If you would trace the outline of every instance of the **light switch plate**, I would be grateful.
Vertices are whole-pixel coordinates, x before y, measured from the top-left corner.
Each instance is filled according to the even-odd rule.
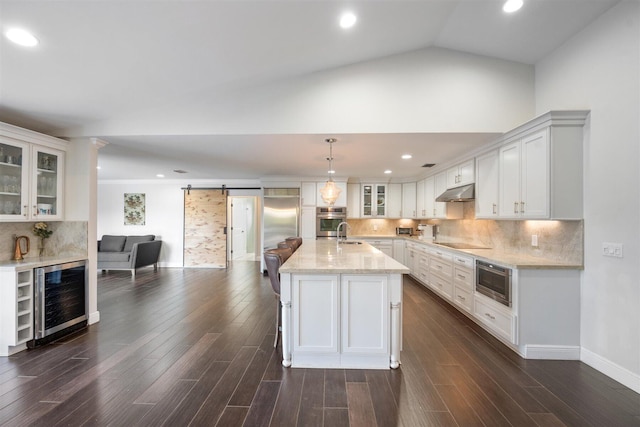
[[[602,247],[602,254],[603,256],[623,258],[623,244],[619,243],[603,242]]]

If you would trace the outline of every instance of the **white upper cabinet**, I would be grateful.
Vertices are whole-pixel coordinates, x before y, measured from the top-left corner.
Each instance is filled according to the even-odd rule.
[[[361,185],[358,183],[351,183],[347,185],[347,218],[360,218],[361,212],[361,198],[360,194],[361,190]]]
[[[563,111],[549,113],[505,135],[505,144],[499,150],[498,218],[511,219],[581,219],[583,215],[583,183],[583,128],[587,113],[583,111]],[[482,185],[477,189],[482,205],[487,201]],[[480,207],[481,217],[488,217],[486,207]]]
[[[474,183],[475,177],[475,163],[473,158],[467,161],[451,168],[447,170],[446,175],[446,185],[448,189],[457,187],[469,184]]]
[[[403,206],[403,191],[402,184],[398,183],[391,183],[387,185],[387,201],[386,218],[402,218],[403,214],[402,210]]]
[[[301,206],[311,206],[316,207],[316,182],[301,182]]]
[[[401,218],[417,218],[417,183],[413,182],[409,183],[402,183],[402,207]],[[421,197],[424,198],[424,195]]]
[[[426,179],[422,179],[416,183],[416,214],[417,212],[416,218],[426,218],[427,213],[425,204],[426,202],[425,191],[426,193]]]
[[[548,164],[549,142],[546,129],[526,137],[519,141],[506,145],[500,149],[500,190],[499,213],[502,218],[539,218],[543,219],[549,217],[548,189]]]
[[[498,151],[494,150],[484,155],[478,157],[476,161],[476,186],[475,190],[476,194],[475,209],[476,218],[496,218],[498,215],[498,196],[499,174],[499,160]]]
[[[387,217],[387,200],[388,196],[387,191],[387,184],[362,184],[361,189],[361,218]]]
[[[11,138],[0,137],[0,220],[7,221],[36,221],[59,220],[63,219],[64,169],[65,152],[52,148],[18,141]]]

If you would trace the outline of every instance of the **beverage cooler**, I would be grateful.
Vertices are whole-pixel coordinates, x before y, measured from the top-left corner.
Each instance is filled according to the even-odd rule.
[[[34,345],[51,341],[85,326],[87,322],[87,277],[86,260],[34,269],[35,282],[34,317]]]

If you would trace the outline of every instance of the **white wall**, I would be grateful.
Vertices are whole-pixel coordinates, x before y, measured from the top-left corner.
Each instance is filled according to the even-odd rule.
[[[437,48],[429,48],[289,79],[258,87],[252,87],[224,95],[202,91],[173,105],[157,107],[150,111],[130,112],[106,121],[88,124],[81,129],[67,131],[64,136],[79,134],[101,135],[108,140],[108,135],[207,134],[372,133],[417,132],[503,132],[531,119],[534,111],[534,68],[529,65]]]
[[[98,192],[97,235],[99,240],[103,234],[133,235],[155,234],[157,238],[163,240],[163,244],[158,265],[165,267],[183,267],[183,192],[180,188],[187,184],[109,181],[98,182]],[[124,226],[124,193],[145,193],[146,209],[146,216],[145,225],[136,226],[130,225]]]
[[[640,392],[640,141],[640,2],[628,1],[617,5],[559,49],[536,65],[536,109],[538,114],[555,109],[591,109],[589,136],[585,146],[585,222],[585,265],[582,284],[581,329],[582,360]],[[602,257],[601,252],[602,242],[616,242],[624,244],[624,259]]]
[[[185,181],[169,180],[141,181],[98,181],[98,190],[97,235],[98,239],[105,234],[134,235],[154,234],[163,241],[159,262],[160,267],[183,267],[184,196],[184,191],[180,188],[185,188],[190,184],[195,188],[226,186],[230,188],[237,187],[260,187],[259,182],[252,180],[199,180]],[[144,226],[124,226],[124,193],[145,193],[146,209],[146,218]],[[251,190],[244,191],[235,190],[229,194],[238,195],[261,195],[261,191]]]

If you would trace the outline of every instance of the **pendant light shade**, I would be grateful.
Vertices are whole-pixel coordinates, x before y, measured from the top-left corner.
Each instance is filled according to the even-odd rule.
[[[321,196],[324,202],[331,206],[335,203],[339,196],[342,190],[335,183],[330,175],[329,178],[324,187],[320,190]],[[332,153],[332,146],[335,141],[336,143],[336,138],[328,138],[324,141],[330,144],[330,154],[327,159],[329,162],[329,174],[334,173],[333,172],[332,163],[333,158]]]

